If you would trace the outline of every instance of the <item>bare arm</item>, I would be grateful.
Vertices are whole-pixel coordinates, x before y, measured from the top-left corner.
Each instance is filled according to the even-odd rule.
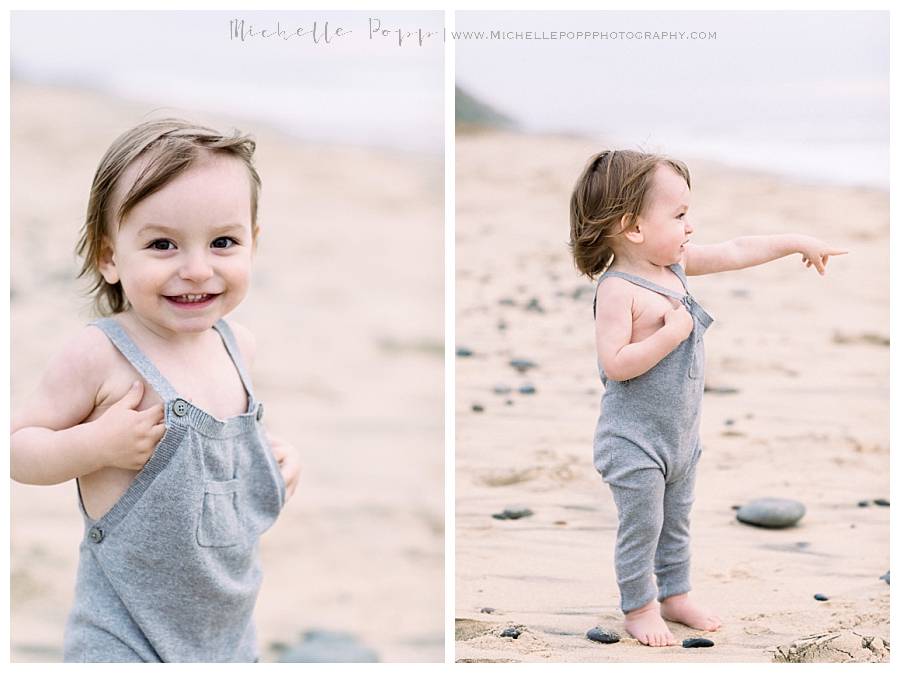
[[[142,386],[138,385],[94,421],[85,422],[97,405],[100,388],[108,366],[105,356],[111,346],[97,328],[86,328],[50,361],[37,388],[23,407],[12,419],[10,445],[10,469],[12,479],[24,483],[45,485],[61,483],[111,465],[139,470],[165,430],[161,422],[162,408],[158,405],[140,412],[134,411],[142,396]]]
[[[693,320],[684,307],[679,304],[666,314],[664,326],[642,341],[631,343],[633,317],[632,313],[633,303],[632,295],[627,286],[612,278],[599,285],[597,301],[596,332],[598,357],[606,375],[611,380],[622,381],[634,378],[648,371],[676,348],[688,336],[693,326]]]
[[[808,266],[815,266],[820,274],[824,275],[827,262],[830,256],[847,253],[816,238],[799,234],[781,234],[777,235],[747,236],[712,245],[699,245],[689,244],[685,246],[683,264],[686,275],[701,275],[742,269],[766,263],[794,253],[803,253],[803,261]]]

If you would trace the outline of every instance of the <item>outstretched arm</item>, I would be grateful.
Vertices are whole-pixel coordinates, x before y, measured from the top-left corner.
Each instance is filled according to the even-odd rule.
[[[683,267],[687,275],[700,275],[741,269],[766,263],[794,253],[803,254],[802,262],[808,267],[815,266],[820,275],[824,275],[826,265],[830,256],[844,254],[848,251],[838,249],[814,237],[798,234],[782,234],[739,237],[722,243],[709,245],[686,245],[683,260]]]

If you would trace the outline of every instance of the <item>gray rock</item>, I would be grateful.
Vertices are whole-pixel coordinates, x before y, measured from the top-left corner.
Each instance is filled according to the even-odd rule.
[[[889,500],[881,498],[878,498],[873,500],[874,504],[880,506],[887,507],[891,506]]]
[[[596,627],[589,630],[586,634],[587,639],[606,644],[619,643],[620,637],[616,632],[599,627]]]
[[[482,607],[480,610],[481,613],[488,614],[492,614],[495,612],[495,608],[489,607]]]
[[[469,357],[474,354],[472,350],[468,348],[464,347],[457,347],[456,352],[457,357]]]
[[[794,525],[805,515],[805,506],[797,501],[778,498],[761,498],[741,507],[737,512],[736,516],[738,520],[744,523],[769,528],[786,528]]]
[[[494,386],[493,390],[494,394],[503,395],[511,393],[512,389],[510,386],[503,384],[498,384]]]
[[[523,373],[537,366],[536,363],[526,359],[520,358],[510,360],[509,364],[520,373]]]
[[[890,571],[887,571],[886,573],[879,578],[880,579],[884,580],[889,586],[890,584]]]
[[[354,635],[348,633],[312,630],[303,633],[301,642],[285,650],[279,658],[279,663],[373,663],[379,661],[375,651],[361,644]]]
[[[536,393],[536,389],[534,385],[530,384],[524,384],[519,387],[518,392],[521,394],[526,394],[530,395]]]
[[[541,305],[537,298],[532,298],[525,307],[525,311],[532,311],[540,313],[544,313],[545,309]]]
[[[504,509],[501,513],[492,514],[493,518],[501,520],[513,520],[528,517],[533,515],[533,511],[525,507],[512,507]]]
[[[500,637],[506,637],[516,639],[521,635],[520,629],[516,627],[507,627],[500,635]]]
[[[868,507],[870,503],[869,502],[868,500],[862,500],[857,502],[858,507]]]
[[[479,413],[484,411],[484,407],[482,405],[478,404],[473,404],[471,408],[473,412],[479,412]]]
[[[826,595],[819,593],[818,593],[814,595],[814,599],[818,601],[828,601],[829,599]]]
[[[681,645],[685,648],[691,648],[710,647],[714,646],[714,642],[712,640],[704,638],[692,638],[688,639],[685,639]]]

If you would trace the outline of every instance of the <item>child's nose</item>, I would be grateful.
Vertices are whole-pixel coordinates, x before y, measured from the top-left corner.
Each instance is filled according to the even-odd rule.
[[[213,273],[212,268],[204,254],[194,254],[186,257],[184,263],[181,267],[179,276],[185,280],[202,281],[212,277]]]

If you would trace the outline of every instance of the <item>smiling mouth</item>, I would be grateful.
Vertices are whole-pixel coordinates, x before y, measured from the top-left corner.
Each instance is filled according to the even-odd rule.
[[[218,296],[218,294],[208,293],[204,293],[202,294],[186,294],[170,296],[166,296],[166,299],[179,304],[197,304],[206,302]]]

